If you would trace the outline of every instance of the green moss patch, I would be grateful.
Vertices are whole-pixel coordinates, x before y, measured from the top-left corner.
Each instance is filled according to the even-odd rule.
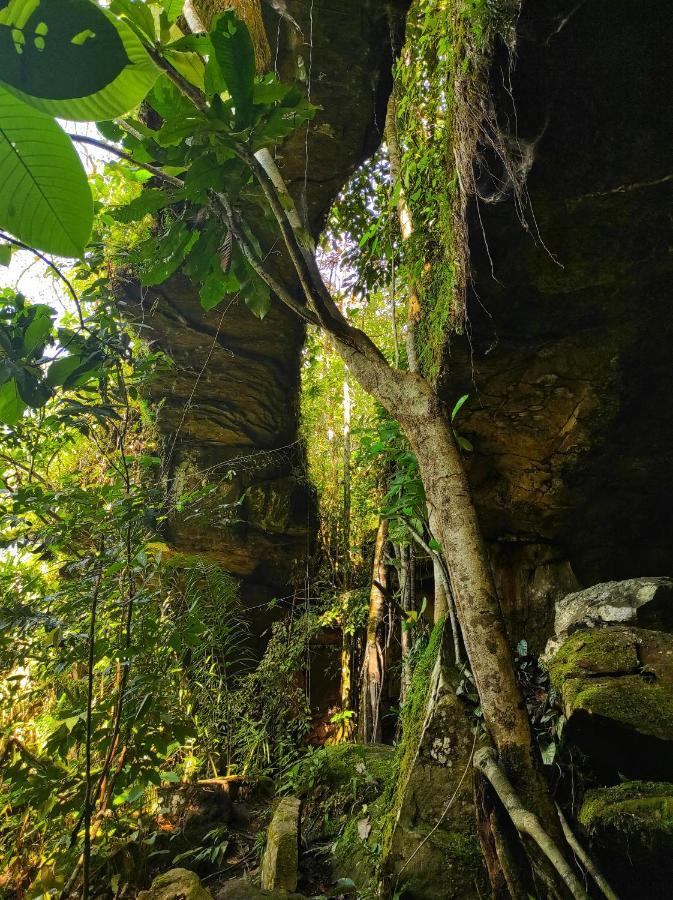
[[[600,716],[644,734],[668,741],[673,741],[673,685],[651,682],[638,674],[614,678],[609,677],[592,679],[570,678],[564,684],[564,699],[567,711],[572,712],[583,710],[595,716]]]
[[[601,843],[622,845],[626,847],[673,852],[673,783],[629,781],[613,787],[595,789],[587,793],[579,814],[579,820],[582,826]]]
[[[567,640],[548,664],[551,680],[557,691],[561,691],[566,679],[586,676],[628,674],[637,672],[639,664],[635,638],[630,631],[616,628],[596,629],[578,631]]]

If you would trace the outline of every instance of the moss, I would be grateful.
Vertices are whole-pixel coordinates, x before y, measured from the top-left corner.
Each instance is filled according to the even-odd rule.
[[[567,711],[583,710],[595,716],[600,716],[631,727],[638,732],[664,740],[673,740],[673,685],[650,681],[638,674],[614,678],[568,678],[563,685],[564,701]]]
[[[385,806],[383,798],[379,798],[370,805],[366,815],[360,815],[350,819],[334,846],[335,872],[339,877],[351,877],[357,885],[359,897],[373,896],[377,894],[378,871],[381,849],[381,827]],[[359,832],[359,822],[366,818],[371,826],[371,831],[364,841]]]
[[[446,337],[451,324],[455,287],[454,265],[445,260],[441,260],[432,267],[422,291],[422,316],[418,328],[418,353],[421,370],[426,377],[435,379],[439,374],[446,344]],[[449,238],[447,233],[447,243]]]
[[[404,167],[415,234],[404,253],[413,281],[420,286],[421,316],[417,333],[417,352],[422,373],[432,379],[438,378],[445,364],[449,334],[464,329],[465,292],[470,279],[467,227],[467,197],[475,194],[474,165],[478,142],[486,134],[497,135],[495,121],[482,128],[474,112],[489,119],[488,88],[489,64],[497,37],[509,44],[512,27],[520,9],[520,0],[453,0],[440,4],[413,4],[407,22],[408,52],[402,54],[397,76],[402,89],[400,125],[406,146]],[[435,123],[433,129],[418,139],[417,119],[420,111]],[[507,154],[503,144],[496,149],[501,154]]]
[[[483,870],[483,855],[476,835],[439,828],[433,831],[434,826],[426,825],[417,832],[424,838],[429,836],[429,841],[445,853],[447,862],[476,873]]]
[[[316,788],[328,788],[332,790],[351,789],[355,786],[363,790],[368,784],[380,794],[387,784],[393,771],[394,753],[391,748],[381,745],[364,745],[343,743],[325,746],[307,756],[294,766],[288,786],[293,792],[301,795],[309,792]]]
[[[428,702],[428,696],[432,675],[441,647],[444,631],[445,620],[441,619],[434,627],[427,646],[420,658],[412,675],[407,699],[401,712],[402,738],[396,749],[395,759],[397,775],[395,781],[390,783],[383,799],[384,810],[381,823],[381,836],[385,854],[388,850],[392,836],[397,812],[402,803],[407,782],[422,734]]]
[[[548,664],[551,681],[557,692],[562,690],[567,679],[585,677],[591,675],[636,673],[639,664],[635,639],[629,631],[611,628],[578,631],[567,640]]]
[[[629,781],[612,787],[594,789],[587,792],[579,814],[579,822],[589,837],[592,851],[613,885],[619,888],[619,897],[670,897],[673,877],[673,782]]]
[[[629,839],[630,844],[636,839],[642,846],[664,845],[673,853],[673,784],[664,782],[645,782],[631,781],[612,787],[592,790],[587,793],[579,814],[579,822],[591,834],[596,836],[603,842],[619,840],[619,835]]]

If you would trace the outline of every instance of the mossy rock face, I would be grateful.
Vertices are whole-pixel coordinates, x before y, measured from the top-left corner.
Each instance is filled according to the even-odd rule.
[[[617,781],[620,774],[635,778],[666,778],[672,775],[673,743],[673,635],[634,628],[608,627],[578,632],[571,636],[548,663],[552,683],[562,697],[567,723],[564,740],[579,747],[589,758],[595,771],[606,781]]]
[[[634,673],[638,671],[639,661],[635,640],[631,631],[618,628],[582,630],[568,638],[548,664],[552,685],[561,693],[567,680],[605,675],[609,676]]]
[[[138,900],[213,900],[212,895],[202,884],[198,876],[192,871],[182,868],[174,868],[156,877],[149,889],[138,894]]]
[[[579,822],[588,834],[592,850],[599,860],[609,880],[622,898],[670,898],[673,881],[673,783],[657,782],[627,782],[616,786],[589,791],[585,797],[579,816]]]
[[[411,690],[408,714],[404,717],[405,735],[401,749],[398,782],[391,796],[382,836],[382,873],[390,893],[421,900],[458,900],[486,895],[488,891],[482,855],[477,837],[471,773],[471,756],[474,743],[474,732],[470,708],[455,694],[460,674],[446,662],[445,641],[431,642],[426,655],[417,668]]]

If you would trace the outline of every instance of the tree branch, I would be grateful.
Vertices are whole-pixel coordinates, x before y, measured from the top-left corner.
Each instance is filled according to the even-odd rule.
[[[184,182],[180,179],[176,177],[165,173],[159,168],[151,164],[137,161],[132,155],[104,141],[92,137],[71,133],[67,134],[74,142],[94,146],[149,172],[163,181],[175,187],[181,188],[184,187]]]
[[[557,803],[557,809],[564,835],[569,845],[576,855],[586,870],[591,876],[607,900],[620,900],[610,886],[605,877],[594,862],[573,832],[562,810]]]
[[[227,225],[231,231],[252,268],[286,306],[307,322],[317,326],[321,325],[318,318],[305,306],[298,302],[287,288],[278,280],[259,262],[249,241],[246,236],[234,211],[226,195],[218,193],[214,197],[224,214]]]
[[[84,329],[85,327],[80,302],[77,294],[72,284],[57,265],[35,248],[9,235],[4,232],[0,232],[0,239],[8,242],[20,249],[26,250],[33,254],[50,268],[64,284],[72,297],[75,304],[80,325]]]
[[[420,534],[416,530],[410,520],[402,517],[413,539],[428,555],[432,559],[437,561],[443,585],[447,598],[447,606],[452,632],[454,647],[454,656],[456,665],[461,666],[463,661],[460,643],[460,631],[455,608],[455,602],[451,588],[450,580],[443,557],[437,551],[433,550]]]
[[[148,44],[143,44],[144,48],[156,66],[164,72],[167,76],[193,104],[202,113],[207,114],[210,110],[206,97],[202,92],[188,81],[152,46]]]

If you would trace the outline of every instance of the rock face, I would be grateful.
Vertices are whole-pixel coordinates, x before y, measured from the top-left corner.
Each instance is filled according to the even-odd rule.
[[[670,897],[673,877],[673,783],[627,782],[614,787],[591,790],[586,795],[579,814],[579,822],[588,835],[592,852],[619,891],[619,896],[628,900],[638,900],[644,896],[658,900]]]
[[[620,777],[662,779],[671,778],[673,754],[673,635],[641,629],[613,626],[579,631],[569,637],[548,663],[552,684],[561,696],[567,721],[564,732],[564,741],[580,749],[588,759],[593,770],[605,783],[616,783]]]
[[[673,631],[673,579],[663,578],[640,578],[619,582],[609,582],[597,585],[585,590],[566,595],[556,606],[555,633],[559,636],[583,628],[611,624],[628,624],[656,630]]]
[[[263,890],[278,890],[295,891],[298,880],[298,856],[301,801],[295,797],[284,797],[279,801],[268,830],[267,839],[261,870],[261,886]]]
[[[300,571],[316,527],[314,500],[304,475],[304,457],[298,438],[299,369],[304,327],[277,302],[263,321],[256,320],[243,303],[235,302],[204,314],[194,286],[179,276],[142,296],[131,286],[127,295],[135,310],[142,308],[144,334],[174,360],[174,369],[156,383],[152,396],[161,403],[158,426],[166,441],[173,487],[210,494],[171,518],[169,539],[179,551],[212,556],[227,570],[247,581],[245,594],[261,601],[288,592],[291,573]],[[320,108],[309,128],[289,138],[279,155],[279,164],[314,234],[318,233],[333,198],[353,171],[380,144],[391,80],[392,59],[399,46],[409,0],[378,0],[364,5],[358,0],[329,4],[288,0],[286,8],[301,30],[274,12],[271,4],[262,3],[268,40],[280,77],[289,82],[310,76],[311,99]],[[234,4],[219,0],[203,0],[200,7],[209,14]]]
[[[625,0],[525,0],[516,30],[515,60],[510,79],[510,54],[502,47],[492,70],[491,88],[502,129],[511,148],[520,144],[515,166],[527,174],[527,227],[522,227],[512,195],[485,170],[499,171],[490,157],[479,175],[482,200],[469,216],[474,291],[468,299],[469,337],[453,339],[449,349],[445,399],[450,406],[464,392],[472,397],[461,413],[461,429],[475,446],[469,476],[485,535],[498,546],[505,570],[517,565],[522,546],[546,546],[568,562],[581,584],[642,575],[670,575],[673,525],[673,418],[669,415],[671,383],[670,351],[673,335],[670,297],[673,257],[670,252],[670,211],[673,188],[669,137],[673,130],[673,106],[660,103],[673,90],[673,22],[667,0],[655,0],[644,6]],[[549,627],[555,598],[550,596],[543,617]],[[518,630],[513,639],[530,637]]]
[[[192,871],[181,868],[174,868],[162,874],[155,878],[149,890],[138,893],[138,900],[213,900],[212,894],[201,883],[197,875]]]

